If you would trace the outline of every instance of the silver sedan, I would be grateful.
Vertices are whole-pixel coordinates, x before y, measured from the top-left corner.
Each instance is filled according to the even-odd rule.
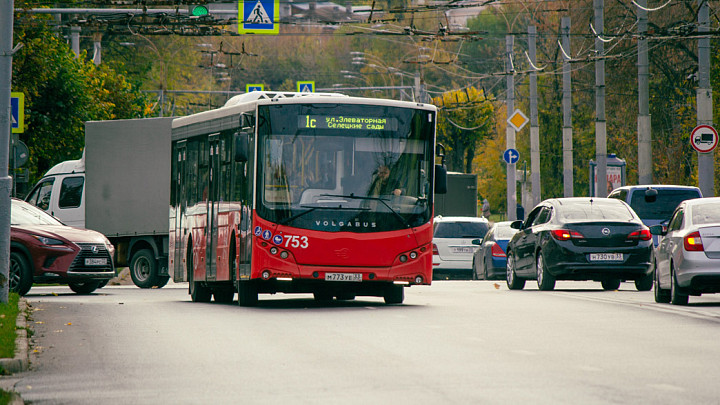
[[[650,227],[652,233],[660,236],[659,244],[655,250],[654,296],[656,302],[687,305],[689,295],[699,296],[704,293],[720,293],[720,197],[688,199],[677,206],[665,230],[661,224]]]

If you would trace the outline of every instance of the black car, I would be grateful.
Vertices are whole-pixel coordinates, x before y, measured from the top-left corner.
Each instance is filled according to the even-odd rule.
[[[523,289],[526,279],[536,279],[540,290],[553,290],[556,280],[587,280],[600,281],[604,290],[616,290],[622,281],[634,280],[637,290],[648,291],[652,288],[652,274],[651,261],[653,245],[649,228],[645,226],[628,204],[617,199],[572,197],[568,198],[547,199],[539,204],[530,212],[525,221],[515,221],[511,226],[519,230],[508,243],[506,278],[509,289]]]

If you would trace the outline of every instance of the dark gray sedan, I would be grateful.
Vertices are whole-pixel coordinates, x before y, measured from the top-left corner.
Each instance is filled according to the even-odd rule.
[[[652,238],[649,228],[645,226],[628,204],[617,199],[576,197],[545,200],[532,209],[524,222],[514,221],[512,227],[520,230],[508,242],[506,278],[509,289],[523,289],[527,279],[536,279],[540,290],[553,290],[556,280],[587,280],[600,281],[604,290],[616,290],[622,281],[634,280],[637,290],[648,291],[652,288],[651,258],[652,254]]]
[[[655,252],[655,268],[654,289],[655,301],[659,303],[671,302],[677,305],[684,305],[688,303],[690,295],[698,296],[704,293],[720,293],[720,197],[685,200],[674,211],[666,230],[660,225],[655,225],[650,228],[652,233],[662,236]]]

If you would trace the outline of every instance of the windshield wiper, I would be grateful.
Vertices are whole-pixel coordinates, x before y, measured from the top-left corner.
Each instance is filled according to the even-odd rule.
[[[342,198],[355,199],[375,201],[379,201],[388,208],[389,211],[394,214],[395,217],[404,225],[408,228],[410,227],[409,222],[405,220],[402,216],[389,205],[386,203],[387,199],[377,197],[361,196],[357,196],[351,193],[350,195],[321,194],[320,196],[335,197]]]

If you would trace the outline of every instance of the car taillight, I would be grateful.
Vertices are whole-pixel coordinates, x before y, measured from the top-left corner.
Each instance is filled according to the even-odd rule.
[[[566,241],[572,239],[583,239],[584,237],[582,234],[576,231],[560,229],[561,230],[552,230],[552,236],[557,240],[562,241]]]
[[[652,235],[649,230],[650,229],[641,229],[643,230],[635,231],[629,234],[627,238],[630,240],[638,240],[647,241],[652,239]]]
[[[439,255],[439,252],[437,247],[436,244],[433,244],[433,248],[432,253],[434,255]]]
[[[701,238],[700,234],[697,230],[696,232],[691,233],[684,237],[683,241],[684,243],[684,247],[686,251],[704,251],[704,249]]]
[[[491,251],[492,256],[495,257],[506,257],[506,254],[500,246],[496,243],[495,242],[492,246]]]

